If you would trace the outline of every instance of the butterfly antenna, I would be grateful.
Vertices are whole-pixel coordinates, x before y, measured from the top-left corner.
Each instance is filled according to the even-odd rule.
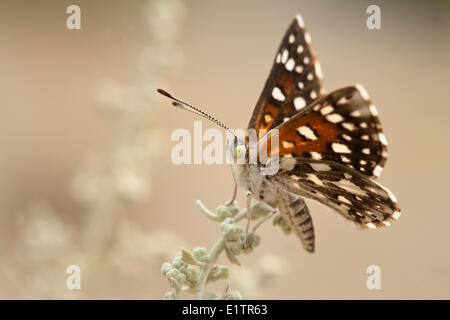
[[[188,111],[192,112],[205,118],[218,125],[223,128],[229,132],[237,139],[237,137],[234,131],[223,123],[200,109],[186,102],[175,97],[166,91],[161,89],[157,89],[157,92],[173,100],[172,105]]]

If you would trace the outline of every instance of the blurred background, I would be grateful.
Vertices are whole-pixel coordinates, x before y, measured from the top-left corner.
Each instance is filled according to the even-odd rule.
[[[194,203],[199,198],[212,210],[230,198],[234,186],[230,168],[225,165],[174,165],[170,159],[172,131],[180,127],[193,131],[194,115],[176,110],[154,90],[160,86],[199,106],[234,128],[245,128],[270,69],[275,52],[286,29],[297,12],[303,16],[324,73],[324,88],[328,91],[355,83],[363,83],[377,107],[389,145],[389,160],[379,181],[395,193],[404,212],[399,222],[382,230],[361,231],[324,206],[309,202],[316,230],[316,253],[307,255],[294,235],[287,236],[268,222],[260,228],[261,244],[252,254],[240,257],[243,267],[232,269],[232,286],[248,298],[281,299],[339,299],[450,298],[450,211],[448,207],[450,148],[450,100],[447,92],[450,81],[450,6],[448,1],[188,1],[174,0],[126,1],[8,1],[0,1],[0,71],[0,107],[0,298],[90,299],[160,299],[170,288],[160,272],[161,264],[180,254],[180,247],[212,246],[220,235],[218,224],[204,218]],[[381,290],[366,289],[366,268],[374,263],[382,269]],[[79,264],[82,274],[81,290],[66,289],[66,267]],[[381,30],[366,29],[367,8],[371,3],[381,6]],[[81,30],[68,30],[66,8],[73,3],[81,7]],[[203,130],[214,126],[203,120]],[[242,189],[237,197],[244,206]]]

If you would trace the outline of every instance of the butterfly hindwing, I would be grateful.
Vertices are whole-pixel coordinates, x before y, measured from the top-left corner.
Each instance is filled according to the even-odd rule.
[[[388,189],[375,182],[365,175],[344,165],[330,161],[297,158],[281,158],[280,171],[273,179],[288,192],[314,199],[335,210],[348,219],[363,227],[373,228],[390,225],[392,220],[400,218],[400,210],[395,197]]]
[[[321,81],[322,75],[319,63],[316,59],[311,44],[311,36],[305,31],[302,16],[298,15],[289,27],[284,36],[275,58],[272,69],[262,92],[254,110],[248,126],[249,129],[254,129],[258,132],[262,129],[270,130],[291,117],[300,110],[319,97],[322,91],[321,86]]]
[[[380,124],[375,106],[370,101],[366,91],[361,85],[355,85],[337,90],[317,100],[287,121],[277,127],[279,134],[279,148],[276,153],[281,156],[290,156],[320,160],[325,160],[337,162],[356,170],[368,176],[379,176],[386,161],[387,151],[387,143]],[[270,138],[267,145],[270,154]]]

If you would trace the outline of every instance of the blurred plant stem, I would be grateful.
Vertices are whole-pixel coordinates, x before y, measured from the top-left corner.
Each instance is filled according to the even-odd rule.
[[[151,41],[143,50],[139,67],[139,83],[132,85],[123,85],[112,80],[104,81],[101,86],[98,95],[101,111],[111,116],[116,123],[117,132],[116,139],[109,154],[103,159],[94,154],[95,166],[90,165],[81,167],[74,181],[74,195],[86,207],[84,234],[81,242],[84,251],[104,255],[113,247],[111,244],[122,212],[130,212],[132,207],[148,201],[151,196],[151,184],[150,173],[153,165],[151,157],[159,152],[161,136],[154,122],[152,114],[160,101],[155,92],[156,86],[163,86],[176,68],[180,65],[181,55],[177,40],[184,14],[184,6],[182,0],[149,0],[143,12]]]
[[[199,279],[196,286],[194,290],[195,294],[194,298],[198,300],[203,298],[204,289],[208,278],[211,271],[219,256],[225,248],[225,242],[222,237],[213,247],[209,253],[208,262],[205,268],[200,272]]]
[[[146,279],[151,260],[157,261],[159,267],[162,257],[171,256],[175,242],[177,249],[182,241],[172,232],[155,229],[149,230],[141,226],[138,219],[129,218],[136,210],[137,206],[151,199],[151,171],[155,166],[152,157],[161,151],[161,135],[154,112],[161,101],[154,89],[166,85],[176,69],[180,66],[182,50],[178,47],[178,36],[181,29],[185,10],[183,0],[150,0],[144,3],[140,11],[147,25],[149,42],[143,47],[140,60],[137,64],[137,83],[123,84],[111,79],[102,82],[96,94],[100,111],[114,121],[116,125],[114,139],[106,155],[93,149],[79,167],[73,178],[71,189],[73,196],[82,205],[82,211],[78,214],[83,223],[77,224],[64,222],[50,205],[33,205],[22,214],[20,229],[22,233],[15,251],[20,252],[19,262],[35,272],[21,273],[19,268],[9,267],[10,278],[22,282],[24,277],[31,280],[26,283],[25,298],[55,298],[62,299],[72,295],[77,298],[89,298],[92,291],[71,292],[64,285],[66,275],[64,271],[68,264],[78,264],[89,280],[91,288],[95,288],[94,276],[104,280],[106,275],[117,277],[117,272],[130,275],[130,270],[134,271],[133,278]]]

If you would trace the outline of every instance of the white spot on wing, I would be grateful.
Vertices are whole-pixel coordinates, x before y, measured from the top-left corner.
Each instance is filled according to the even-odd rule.
[[[369,155],[370,153],[370,149],[368,148],[364,148],[360,151],[362,151],[362,153]]]
[[[343,196],[339,195],[337,198],[338,200],[344,203],[346,203],[352,205],[352,202]]]
[[[307,179],[320,186],[324,186],[323,182],[314,174],[307,174]]]
[[[278,87],[274,87],[272,93],[273,98],[280,101],[284,101],[285,99],[285,97],[281,91]]]
[[[280,169],[288,171],[292,170],[295,167],[296,161],[292,156],[284,155],[281,160],[280,163]]]
[[[372,223],[368,223],[367,222],[366,227],[373,229],[376,229],[376,225]]]
[[[310,60],[308,56],[305,56],[303,60],[304,65],[305,64],[308,64]]]
[[[348,130],[351,131],[355,130],[355,127],[353,123],[345,122],[343,124],[342,122],[342,127],[343,127]]]
[[[363,99],[368,100],[370,99],[368,94],[365,88],[360,84],[356,84],[356,88],[359,92]]]
[[[295,65],[295,62],[293,58],[291,58],[286,62],[285,66],[286,70],[291,71],[292,71]]]
[[[340,105],[348,103],[350,101],[344,96],[340,98],[337,102],[338,105]]]
[[[390,220],[386,220],[382,222],[384,224],[382,225],[389,226],[392,224]]]
[[[315,64],[315,70],[318,78],[321,79],[323,78],[323,74],[322,71],[321,66],[317,61]]]
[[[306,138],[310,140],[317,140],[318,138],[314,133],[314,132],[310,127],[306,126],[302,126],[298,128],[297,129],[298,133],[305,137]]]
[[[379,177],[380,176],[383,169],[381,166],[377,165],[374,169],[373,171],[373,175],[377,177]]]
[[[401,212],[397,211],[392,214],[392,218],[398,220],[400,218],[401,214]]]
[[[387,144],[387,140],[384,134],[383,133],[379,133],[378,136],[381,143],[386,146]]]
[[[362,189],[351,181],[352,180],[346,179],[341,179],[341,180],[331,182],[334,184],[338,187],[350,193],[361,196],[367,196],[367,193]]]
[[[298,45],[297,49],[297,53],[302,53],[304,49],[305,48],[301,45]]]
[[[372,115],[374,116],[378,116],[378,112],[375,106],[376,105],[371,104],[369,107],[369,109]]]
[[[330,114],[326,116],[326,119],[331,122],[334,123],[338,123],[344,120],[344,119],[340,114],[334,113],[332,114]]]
[[[286,141],[282,141],[282,144],[285,149],[293,148],[295,146],[294,143]]]
[[[311,42],[311,37],[309,33],[307,31],[305,34],[305,40],[309,45]]]
[[[313,159],[318,160],[322,159],[322,158],[321,154],[320,154],[316,152],[310,152],[310,154],[312,158]]]
[[[332,145],[331,146],[333,151],[337,153],[351,153],[351,151],[346,145],[338,143],[332,143]]]
[[[299,96],[300,97],[296,97],[293,102],[294,102],[294,106],[297,111],[305,107],[306,106],[306,102],[303,98]]]
[[[304,22],[302,16],[299,14],[297,14],[296,17],[297,22],[300,27],[303,28],[304,28]]]
[[[352,139],[352,137],[346,134],[342,134],[342,138],[348,141],[351,141]]]
[[[320,112],[321,112],[322,115],[325,115],[333,111],[335,109],[331,106],[329,105],[324,107],[323,107]]]
[[[283,64],[286,63],[286,62],[288,58],[288,54],[289,54],[287,49],[283,49],[282,55],[281,57],[281,61]]]
[[[311,100],[312,99],[316,99],[317,98],[317,94],[315,90],[312,90],[310,93]]]
[[[310,167],[311,166],[313,170],[318,171],[327,171],[331,170],[331,168],[328,164],[324,163],[310,163]]]
[[[355,110],[349,114],[353,117],[360,117],[362,115],[360,111],[359,110]]]
[[[294,43],[295,39],[295,37],[292,33],[289,37],[289,41],[288,39],[289,43]]]

